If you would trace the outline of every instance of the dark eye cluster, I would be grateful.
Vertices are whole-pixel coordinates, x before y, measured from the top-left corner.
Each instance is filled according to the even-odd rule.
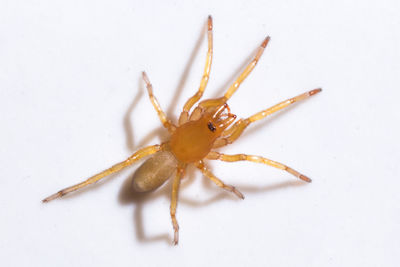
[[[209,127],[210,131],[215,132],[216,130],[216,128],[211,121],[210,123],[209,121],[208,125],[208,129]]]

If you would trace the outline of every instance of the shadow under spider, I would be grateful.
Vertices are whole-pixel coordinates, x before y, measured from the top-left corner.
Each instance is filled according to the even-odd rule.
[[[135,225],[135,234],[138,241],[146,243],[151,242],[166,242],[171,245],[173,240],[169,233],[154,235],[150,235],[145,232],[145,225],[143,217],[143,208],[147,202],[148,203],[158,198],[165,197],[168,201],[170,198],[170,193],[172,184],[172,180],[170,179],[160,188],[150,192],[142,193],[134,192],[131,187],[133,175],[129,175],[122,184],[118,197],[119,204],[125,205],[134,204],[133,220]],[[218,201],[229,199],[236,201],[242,201],[229,192],[225,191],[211,183],[208,179],[204,178],[205,183],[208,184],[209,189],[215,191],[215,195],[205,200],[200,201],[195,199],[184,197],[179,197],[179,205],[187,205],[194,208],[205,207]],[[274,191],[296,186],[304,186],[305,184],[299,181],[286,181],[277,184],[262,186],[238,186],[241,192],[258,193],[262,193]],[[190,185],[194,180],[194,170],[183,179],[181,188],[182,190]]]

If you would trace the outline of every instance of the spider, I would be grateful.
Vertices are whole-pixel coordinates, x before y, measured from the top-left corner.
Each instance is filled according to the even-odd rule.
[[[279,103],[244,119],[236,120],[236,115],[232,114],[227,102],[254,68],[262,55],[270,39],[269,35],[264,39],[255,56],[236,80],[227,90],[223,97],[203,100],[191,111],[192,107],[200,100],[208,83],[213,53],[213,26],[212,17],[208,16],[207,29],[208,49],[204,71],[198,91],[185,103],[177,124],[168,119],[153,93],[153,88],[148,77],[144,71],[142,74],[150,100],[161,122],[170,134],[170,139],[163,143],[141,148],[125,160],[75,185],[66,188],[44,199],[43,202],[48,202],[94,183],[111,174],[119,171],[145,157],[153,155],[142,164],[137,170],[132,181],[132,187],[137,192],[145,192],[153,190],[159,187],[175,173],[172,184],[170,212],[174,234],[173,244],[177,245],[179,237],[179,228],[176,216],[179,189],[181,180],[185,174],[185,170],[189,164],[193,164],[208,178],[218,186],[235,194],[239,199],[244,199],[243,194],[233,186],[226,184],[214,175],[205,164],[204,160],[219,160],[227,162],[246,161],[265,164],[285,171],[306,182],[311,182],[310,178],[283,164],[260,156],[241,154],[230,155],[217,152],[214,149],[228,145],[236,141],[248,126],[254,122],[262,119],[296,102],[321,92],[320,88],[309,91]]]

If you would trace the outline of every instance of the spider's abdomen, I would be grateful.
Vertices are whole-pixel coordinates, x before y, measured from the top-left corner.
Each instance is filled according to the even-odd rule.
[[[133,189],[137,192],[145,192],[153,190],[161,186],[172,174],[176,170],[177,166],[177,161],[175,157],[170,152],[164,151],[157,153],[152,157],[145,161],[136,171],[133,177],[132,185]]]
[[[186,163],[190,163],[198,161],[204,158],[210,151],[217,136],[208,126],[208,122],[207,118],[202,118],[196,121],[190,121],[178,127],[171,137],[170,143],[171,151],[180,162]]]

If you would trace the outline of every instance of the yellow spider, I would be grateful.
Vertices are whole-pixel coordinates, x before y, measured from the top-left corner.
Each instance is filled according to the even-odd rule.
[[[226,184],[216,177],[206,166],[203,159],[220,160],[228,162],[243,161],[248,161],[265,164],[286,171],[300,179],[306,182],[311,182],[311,179],[291,168],[281,163],[259,156],[241,154],[231,155],[224,154],[214,151],[213,149],[225,146],[234,142],[250,124],[282,109],[296,102],[318,93],[322,90],[315,89],[286,100],[259,112],[245,119],[240,119],[235,122],[236,116],[230,112],[227,102],[256,65],[271,37],[266,37],[259,48],[254,58],[221,98],[203,100],[190,112],[195,103],[199,101],[202,96],[208,82],[212,60],[213,46],[212,30],[213,26],[211,16],[208,16],[208,49],[204,71],[198,91],[185,103],[177,125],[167,118],[154,95],[152,85],[144,71],[143,77],[151,101],[163,125],[170,132],[170,140],[163,143],[142,148],[125,160],[97,174],[82,182],[64,189],[44,199],[43,202],[47,202],[96,182],[108,175],[119,171],[146,156],[153,155],[139,167],[135,174],[132,184],[133,189],[138,192],[145,192],[153,190],[161,186],[176,171],[173,181],[170,211],[174,232],[174,244],[178,244],[178,232],[179,228],[176,218],[176,211],[180,182],[183,177],[188,164],[194,164],[201,172],[218,186],[231,192],[243,200],[243,194],[234,187]]]

